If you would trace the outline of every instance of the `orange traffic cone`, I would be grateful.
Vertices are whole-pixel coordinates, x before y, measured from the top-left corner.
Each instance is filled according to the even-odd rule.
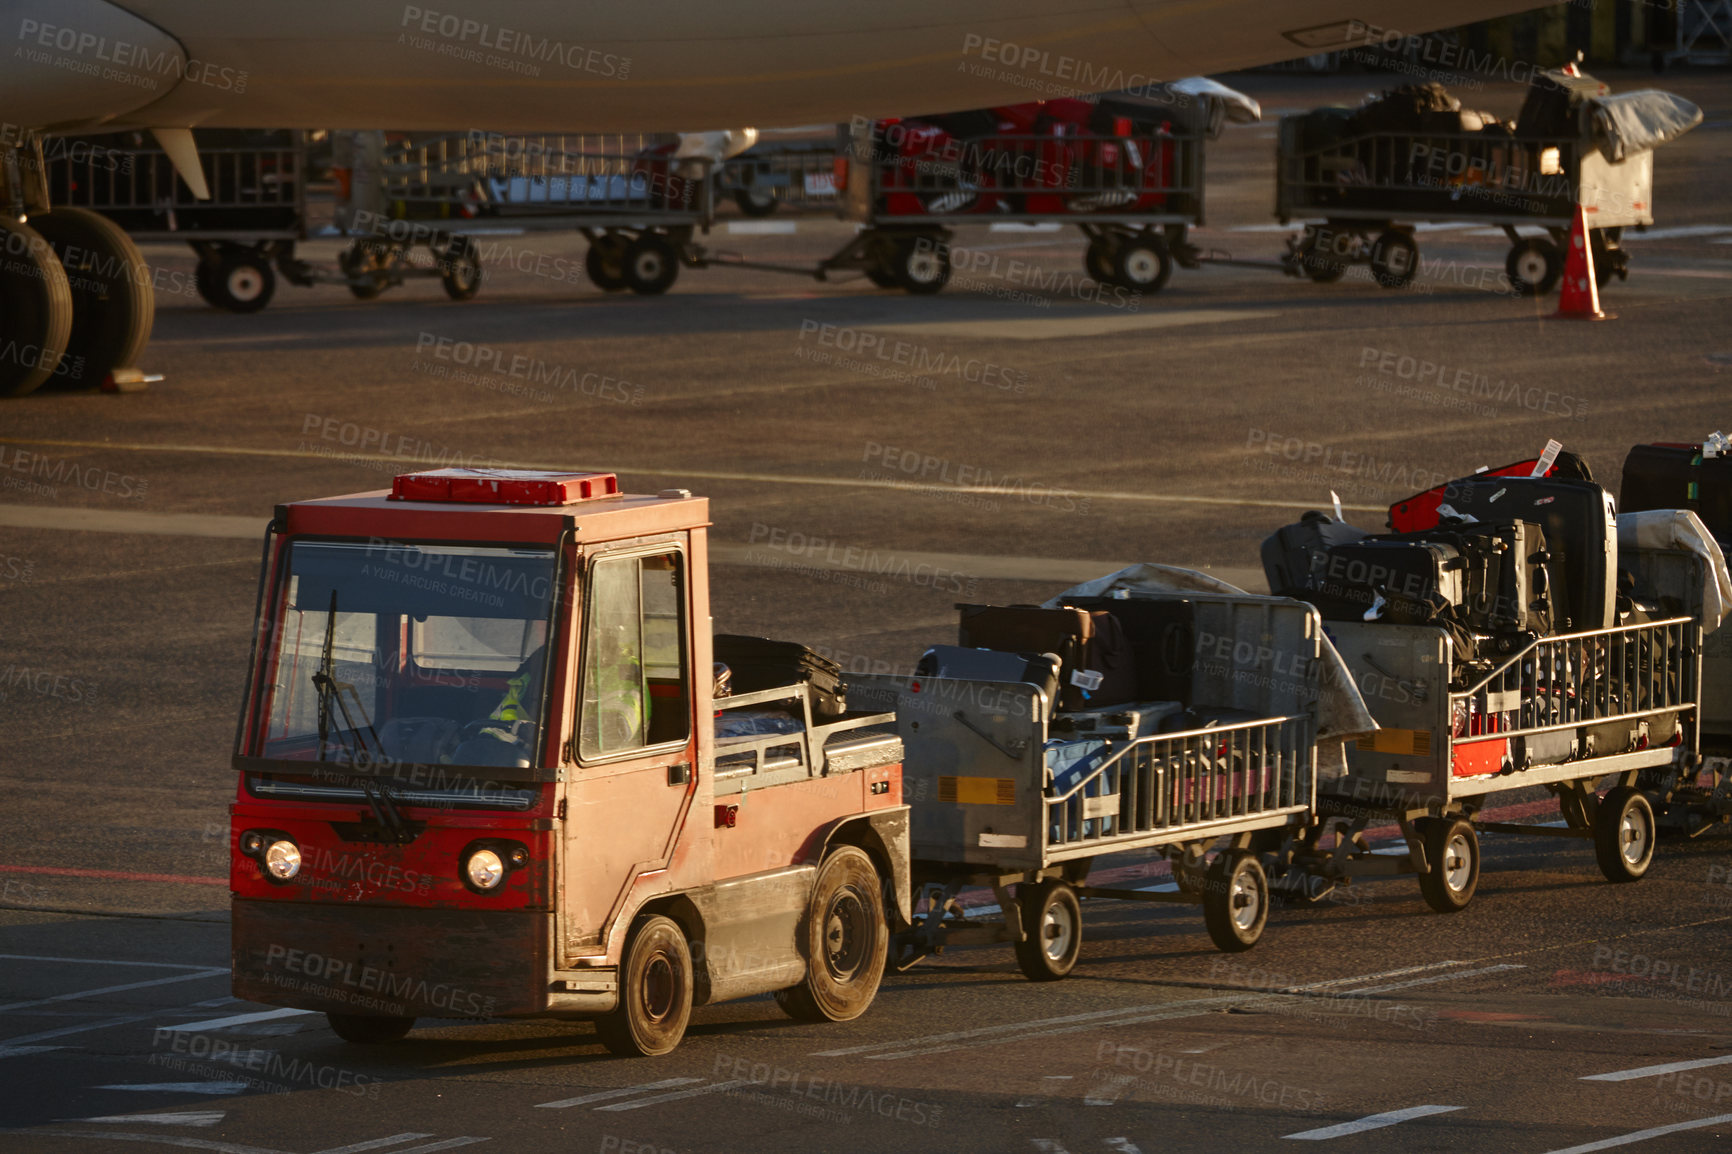
[[[1561,286],[1559,306],[1551,318],[1602,320],[1609,316],[1601,311],[1597,291],[1597,282],[1591,247],[1588,241],[1585,209],[1578,203],[1570,236]]]

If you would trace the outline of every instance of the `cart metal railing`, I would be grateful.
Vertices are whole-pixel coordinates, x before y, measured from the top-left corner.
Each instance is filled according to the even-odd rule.
[[[1046,799],[1047,844],[1054,848],[1097,846],[1107,849],[1119,841],[1144,840],[1150,833],[1184,834],[1226,819],[1308,813],[1314,797],[1315,771],[1314,723],[1308,715],[1294,715],[1137,739],[1116,751],[1079,782]]]

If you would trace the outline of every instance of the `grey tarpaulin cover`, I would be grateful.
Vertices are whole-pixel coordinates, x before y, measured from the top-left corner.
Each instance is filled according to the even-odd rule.
[[[1344,742],[1379,729],[1347,667],[1327,634],[1323,634],[1319,666],[1318,733],[1319,774],[1328,779],[1346,774]],[[1257,596],[1200,571],[1144,562],[1073,587],[1044,602],[1045,607],[1054,608],[1073,598],[1110,596],[1119,589],[1133,597],[1142,594],[1181,595],[1186,593],[1223,594],[1241,597]],[[1289,599],[1269,597],[1269,601],[1284,601]]]
[[[1704,583],[1699,615],[1705,635],[1714,632],[1732,607],[1732,580],[1722,550],[1694,511],[1687,510],[1648,510],[1617,515],[1618,545],[1625,549],[1671,550],[1694,553],[1705,560],[1714,578]]]
[[[1642,90],[1634,92],[1596,97],[1592,100],[1594,133],[1606,158],[1615,162],[1675,140],[1702,122],[1704,115],[1698,106],[1674,94],[1658,90]]]

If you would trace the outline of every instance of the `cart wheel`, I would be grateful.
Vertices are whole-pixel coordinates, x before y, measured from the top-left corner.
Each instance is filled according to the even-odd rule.
[[[355,1044],[378,1044],[399,1041],[409,1033],[416,1021],[415,1017],[373,1016],[350,1014],[327,1013],[327,1018],[332,1030],[343,1040]]]
[[[950,278],[952,270],[947,243],[940,237],[927,236],[900,240],[896,246],[895,269],[898,282],[905,291],[917,295],[931,295],[941,291]]]
[[[1603,288],[1615,277],[1627,279],[1628,256],[1623,250],[1607,243],[1602,237],[1602,230],[1593,230],[1590,234],[1595,273],[1596,287]]]
[[[4,308],[0,310],[0,346],[13,351],[20,346],[34,350],[36,356],[9,355],[0,359],[0,397],[27,395],[44,384],[61,362],[71,334],[74,307],[69,278],[42,235],[29,225],[0,213],[0,248],[19,259],[0,261],[0,299],[4,299]]]
[[[1241,952],[1255,946],[1266,924],[1269,906],[1269,891],[1267,877],[1256,854],[1243,850],[1227,850],[1218,855],[1210,867],[1203,895],[1203,909],[1206,928],[1214,944],[1223,952]]]
[[[1063,978],[1073,969],[1079,957],[1082,937],[1080,905],[1072,888],[1060,879],[1046,879],[1031,886],[1019,888],[1018,900],[1021,920],[1026,933],[1025,940],[1015,945],[1015,952],[1019,967],[1029,980],[1038,982],[1055,981]]]
[[[1392,229],[1381,234],[1373,245],[1369,258],[1370,271],[1377,283],[1384,288],[1395,289],[1404,287],[1413,281],[1419,265],[1418,248],[1411,235],[1403,231]]]
[[[388,269],[390,262],[390,250],[388,245],[376,241],[357,240],[338,263],[349,280],[348,288],[357,299],[372,300],[380,296],[388,285]]]
[[[1341,279],[1345,275],[1347,263],[1331,255],[1327,249],[1337,244],[1337,238],[1344,235],[1333,229],[1322,230],[1308,227],[1305,234],[1292,255],[1302,273],[1315,283],[1332,283]]]
[[[216,307],[236,313],[252,313],[264,309],[274,293],[276,276],[267,259],[252,250],[238,249],[223,253],[208,274],[209,299]]]
[[[674,284],[679,272],[678,254],[671,243],[664,237],[655,233],[643,233],[626,247],[621,260],[621,273],[627,287],[639,295],[658,295],[664,293]]]
[[[1460,819],[1428,818],[1415,822],[1430,870],[1418,877],[1423,898],[1433,910],[1440,913],[1454,913],[1466,908],[1474,896],[1480,871],[1480,849],[1476,832],[1470,822]]]
[[[1144,293],[1156,293],[1169,281],[1173,267],[1173,260],[1164,240],[1154,236],[1141,236],[1128,239],[1116,246],[1111,255],[1115,283],[1128,289]]]
[[[663,916],[649,916],[633,928],[620,971],[619,1002],[615,1009],[596,1021],[597,1034],[608,1050],[619,1056],[657,1056],[671,1052],[680,1043],[689,1020],[693,997],[693,968],[690,948],[678,924]]]
[[[1092,240],[1086,251],[1084,261],[1085,269],[1089,276],[1099,283],[1105,285],[1116,284],[1116,274],[1113,267],[1112,244],[1105,238]]]
[[[1513,246],[1506,260],[1506,272],[1516,293],[1523,296],[1544,296],[1555,288],[1563,272],[1563,255],[1560,249],[1548,239],[1537,238],[1524,238]]]
[[[1633,883],[1643,877],[1651,864],[1655,842],[1655,823],[1654,812],[1647,797],[1638,790],[1627,786],[1618,786],[1609,791],[1599,804],[1594,825],[1594,839],[1596,859],[1602,873],[1610,883]]]
[[[626,291],[627,285],[621,270],[621,264],[625,245],[610,237],[590,243],[585,260],[585,267],[589,278],[595,286],[605,292],[614,293]]]
[[[445,250],[440,256],[440,274],[443,287],[450,299],[461,301],[473,298],[480,289],[483,273],[478,252],[473,242],[466,237],[453,237]]]
[[[802,936],[808,971],[803,984],[774,992],[777,1003],[789,1016],[802,1021],[849,1021],[861,1015],[872,1003],[882,978],[889,946],[881,879],[869,856],[858,847],[842,846],[826,858],[816,879]]]
[[[734,191],[733,198],[743,214],[752,217],[765,217],[773,214],[778,206],[778,201],[773,192],[766,192],[743,188]]]

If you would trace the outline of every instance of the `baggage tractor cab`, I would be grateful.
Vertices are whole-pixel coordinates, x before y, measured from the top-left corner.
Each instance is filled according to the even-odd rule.
[[[768,992],[796,1019],[844,1021],[869,1008],[883,972],[891,927],[909,918],[908,814],[901,802],[901,748],[891,716],[851,712],[830,693],[818,708],[802,680],[718,699],[709,626],[706,501],[683,490],[625,496],[612,474],[446,469],[397,476],[391,489],[280,506],[267,530],[249,683],[237,733],[231,857],[233,993],[247,1000],[326,1012],[336,1033],[353,1043],[399,1040],[419,1018],[587,1018],[615,1054],[662,1055],[679,1044],[695,1006]]]

